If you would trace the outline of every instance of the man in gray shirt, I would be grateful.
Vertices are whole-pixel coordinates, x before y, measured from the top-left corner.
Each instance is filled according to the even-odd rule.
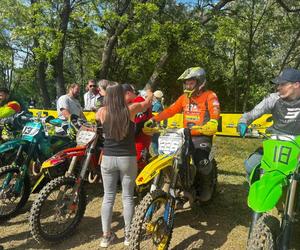
[[[287,68],[282,71],[279,76],[272,80],[272,83],[277,85],[278,92],[271,94],[264,99],[249,112],[243,114],[238,124],[238,130],[241,136],[244,137],[246,133],[248,125],[249,125],[256,119],[260,117],[264,114],[271,113],[273,118],[273,126],[267,130],[274,134],[279,134],[300,135],[300,71],[292,68]],[[249,159],[245,162],[247,174],[250,175],[255,166],[260,163],[262,152],[258,152],[249,157]]]
[[[57,102],[57,106],[58,118],[62,119],[63,120],[68,120],[71,114],[77,115],[77,116],[81,118],[86,119],[83,113],[82,108],[77,98],[79,98],[78,97],[80,93],[80,88],[79,84],[75,83],[67,86],[67,89],[68,93],[59,97],[58,101]]]

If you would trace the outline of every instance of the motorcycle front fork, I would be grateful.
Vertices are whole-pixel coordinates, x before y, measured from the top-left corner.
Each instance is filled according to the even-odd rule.
[[[277,240],[278,248],[279,249],[283,250],[287,250],[289,249],[289,245],[291,238],[292,224],[294,220],[295,215],[294,215],[296,200],[297,202],[297,198],[296,194],[299,175],[298,171],[293,174],[293,175],[291,179],[291,183],[288,190],[285,204],[286,204],[284,211],[284,215],[283,216],[281,225],[280,234]]]
[[[258,219],[262,216],[262,213],[253,212],[252,215],[252,219],[249,232],[248,235],[248,240],[251,234],[255,224],[256,224]]]
[[[27,158],[23,163],[21,167],[19,167],[19,169],[20,173],[19,173],[13,188],[13,191],[14,193],[19,195],[21,192],[24,185],[24,180],[26,175],[28,175],[28,169],[27,165],[32,154],[33,154],[33,150],[31,150]],[[7,175],[3,187],[8,186],[13,177],[13,175],[12,173],[8,173]],[[20,156],[22,152],[23,148],[22,144],[17,151],[16,159],[18,159]]]

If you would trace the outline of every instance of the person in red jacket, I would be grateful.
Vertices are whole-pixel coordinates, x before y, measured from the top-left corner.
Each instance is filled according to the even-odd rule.
[[[204,202],[210,200],[212,196],[213,190],[212,179],[213,181],[212,167],[210,162],[208,159],[212,145],[212,137],[217,132],[218,124],[218,120],[220,117],[220,105],[216,94],[212,91],[206,89],[206,75],[205,70],[200,67],[195,67],[185,70],[184,73],[177,79],[184,82],[184,94],[179,97],[176,102],[171,105],[171,106],[149,120],[145,125],[145,127],[150,126],[153,121],[159,122],[173,116],[178,113],[183,113],[183,117],[184,127],[192,127],[191,133],[195,150],[193,154],[193,159],[199,170],[202,185],[201,189],[202,191],[199,197],[200,200]]]
[[[147,163],[144,159],[148,151],[151,141],[151,136],[144,134],[142,130],[144,126],[144,123],[150,119],[153,116],[152,113],[151,107],[144,112],[138,113],[135,118],[135,144],[137,153],[137,157],[138,169],[141,170]],[[125,94],[125,99],[128,104],[133,103],[144,102],[145,98],[140,95],[137,95],[134,88],[129,84],[124,83],[126,84],[122,84],[123,89]]]

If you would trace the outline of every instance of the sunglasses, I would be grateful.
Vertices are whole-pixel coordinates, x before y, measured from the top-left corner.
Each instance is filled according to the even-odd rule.
[[[97,86],[95,85],[89,85],[90,88],[95,87]]]

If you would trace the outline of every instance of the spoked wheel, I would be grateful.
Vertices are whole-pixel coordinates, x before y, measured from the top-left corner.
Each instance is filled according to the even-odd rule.
[[[62,240],[72,233],[82,218],[84,214],[86,206],[86,199],[83,188],[81,187],[78,192],[74,189],[75,183],[75,178],[67,177],[59,177],[49,182],[40,192],[31,209],[30,222],[30,227],[33,237],[39,242],[56,242]]]
[[[151,193],[148,193],[143,199],[136,209],[131,228],[130,245],[130,249],[158,249],[163,250],[168,249],[172,235],[173,229],[174,212],[175,200],[163,191],[159,190],[156,190]]]
[[[0,168],[0,220],[5,220],[10,218],[16,215],[19,211],[26,203],[29,197],[30,193],[30,180],[27,174],[24,178],[20,174],[20,169],[16,166],[11,165]]]

